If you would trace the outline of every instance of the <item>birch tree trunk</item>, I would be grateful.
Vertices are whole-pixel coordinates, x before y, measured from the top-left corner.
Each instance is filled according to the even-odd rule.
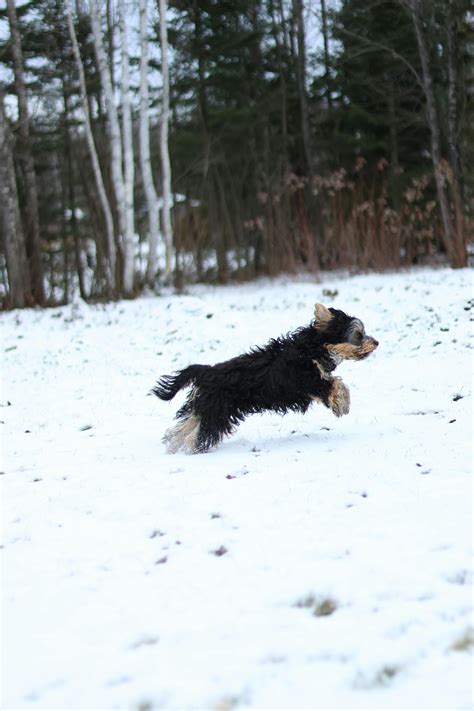
[[[25,217],[26,247],[30,273],[32,293],[35,302],[41,305],[45,304],[45,296],[43,278],[43,268],[41,259],[38,199],[35,170],[31,144],[29,114],[28,109],[23,56],[19,26],[15,6],[15,0],[7,0],[7,9],[11,40],[11,53],[12,53],[16,92],[18,101],[18,117],[19,155],[24,175],[27,198],[24,213]]]
[[[164,279],[168,282],[171,278],[173,259],[173,237],[171,215],[171,172],[168,141],[169,117],[169,75],[168,52],[167,21],[167,0],[159,0],[160,16],[160,36],[161,46],[163,91],[162,98],[162,113],[160,131],[160,149],[162,173],[162,190],[163,196],[162,221],[166,255]]]
[[[135,247],[134,242],[134,165],[133,144],[129,63],[128,40],[125,13],[124,0],[118,0],[118,13],[121,43],[121,81],[122,127],[124,170],[124,195],[125,201],[124,208],[125,214],[124,259],[123,272],[124,292],[126,296],[132,296],[133,292]]]
[[[108,64],[110,71],[112,87],[115,87],[114,71],[115,65],[114,59],[115,57],[115,27],[113,9],[113,4],[112,0],[106,0],[106,8],[105,6],[106,14],[107,38]]]
[[[119,233],[121,242],[122,260],[122,288],[125,296],[132,296],[133,288],[133,280],[130,284],[130,275],[133,271],[127,263],[131,253],[130,244],[133,244],[133,235],[129,231],[129,220],[127,220],[125,181],[122,166],[122,143],[118,113],[115,103],[111,78],[103,42],[100,17],[97,0],[90,0],[90,8],[91,24],[94,46],[102,88],[104,92],[108,121],[111,163],[111,175],[116,199]]]
[[[116,248],[114,238],[113,220],[110,206],[103,180],[92,131],[84,70],[72,17],[70,0],[65,0],[65,7],[68,27],[79,79],[82,106],[84,114],[84,127],[87,145],[92,165],[94,177],[101,207],[104,215],[109,265],[104,265],[105,269],[108,290],[113,293],[116,286]]]
[[[452,267],[459,268],[467,265],[467,253],[462,231],[456,229],[452,216],[449,201],[446,182],[447,178],[447,171],[442,169],[443,164],[441,152],[441,135],[439,118],[437,113],[427,45],[422,25],[421,10],[419,0],[408,0],[408,5],[411,15],[415,32],[422,69],[422,80],[426,103],[427,119],[431,136],[431,153],[436,185],[443,226],[445,248]]]
[[[10,305],[14,308],[23,308],[31,295],[23,231],[19,210],[17,188],[14,168],[11,133],[4,111],[4,99],[3,92],[0,93],[0,230],[3,234],[3,244],[5,252],[8,280]]]
[[[139,0],[140,30],[140,101],[139,124],[140,158],[141,170],[148,214],[149,236],[149,250],[146,274],[146,283],[152,287],[155,281],[157,270],[157,250],[159,235],[159,204],[152,173],[150,156],[149,123],[149,96],[148,73],[149,60],[148,31],[148,0]]]

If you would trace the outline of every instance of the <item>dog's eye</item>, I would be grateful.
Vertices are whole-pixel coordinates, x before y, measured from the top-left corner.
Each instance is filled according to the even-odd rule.
[[[363,337],[362,333],[358,332],[356,332],[353,337],[355,345],[359,345],[362,343]]]

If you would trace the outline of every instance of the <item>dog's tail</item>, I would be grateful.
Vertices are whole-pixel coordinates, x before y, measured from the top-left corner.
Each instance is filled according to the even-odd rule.
[[[170,400],[182,389],[193,383],[198,379],[200,374],[212,366],[194,364],[172,375],[165,375],[161,377],[151,392],[161,399],[166,401]]]

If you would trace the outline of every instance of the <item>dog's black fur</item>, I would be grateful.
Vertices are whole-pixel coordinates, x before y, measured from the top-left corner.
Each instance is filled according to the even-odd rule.
[[[376,340],[365,335],[363,323],[339,310],[316,304],[315,317],[311,324],[285,336],[270,341],[266,346],[253,348],[250,352],[212,366],[194,364],[172,375],[163,376],[152,391],[157,397],[170,401],[182,388],[193,386],[186,401],[176,414],[179,423],[165,433],[164,440],[172,453],[180,449],[190,453],[205,452],[220,443],[223,437],[231,434],[247,415],[269,411],[285,414],[289,411],[304,413],[314,400],[322,401],[337,417],[348,413],[350,402],[349,390],[341,380],[331,374],[344,358],[360,360],[370,354],[378,345]]]

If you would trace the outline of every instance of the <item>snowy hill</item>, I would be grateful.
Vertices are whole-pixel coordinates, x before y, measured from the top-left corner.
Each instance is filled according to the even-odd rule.
[[[4,709],[307,709],[472,709],[471,655],[474,644],[472,608],[472,367],[473,271],[421,270],[405,273],[325,280],[283,279],[222,288],[194,287],[187,296],[168,295],[102,306],[77,305],[42,312],[33,310],[3,314],[3,390],[0,413],[6,463],[2,480],[4,504],[3,627],[4,646]],[[337,372],[351,388],[352,410],[340,420],[317,404],[304,416],[267,414],[250,418],[220,448],[204,455],[167,455],[160,440],[183,397],[167,404],[146,395],[159,376],[195,362],[214,364],[310,321],[317,300],[360,317],[381,346],[364,363],[343,363]]]

